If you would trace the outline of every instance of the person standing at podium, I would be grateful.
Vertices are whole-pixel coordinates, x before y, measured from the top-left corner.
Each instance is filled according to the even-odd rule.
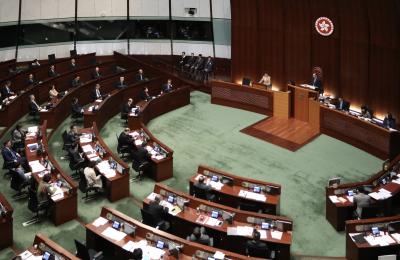
[[[315,71],[314,70],[312,77],[313,77],[312,80],[311,85],[316,88],[314,89],[317,91],[321,94],[323,94],[324,91],[322,79],[320,75]]]

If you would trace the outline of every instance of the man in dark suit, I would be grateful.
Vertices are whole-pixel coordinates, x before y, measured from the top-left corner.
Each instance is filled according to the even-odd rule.
[[[191,56],[187,59],[185,64],[184,65],[184,70],[189,71],[192,65],[195,63],[196,59],[193,52],[192,54],[191,52]]]
[[[69,144],[70,144],[74,145],[78,143],[79,137],[77,127],[75,125],[71,125],[70,128],[69,133],[68,131],[66,143]]]
[[[16,94],[11,90],[11,82],[9,81],[7,81],[3,87],[1,89],[2,98],[4,99],[14,95]]]
[[[213,240],[207,235],[204,227],[195,227],[192,234],[191,235],[187,237],[187,240],[194,242],[199,243],[203,245],[209,246],[213,246],[211,241]]]
[[[139,69],[137,74],[135,76],[135,82],[147,81],[147,79],[143,73],[143,70],[141,69]]]
[[[173,90],[172,81],[171,79],[168,79],[166,84],[163,85],[162,88],[161,94],[166,93],[168,93],[172,91]]]
[[[6,168],[16,168],[20,166],[21,166],[27,171],[29,171],[29,166],[26,159],[12,149],[12,144],[11,140],[8,140],[4,142],[4,146],[2,150],[2,154],[5,164]]]
[[[122,106],[121,115],[121,119],[127,120],[128,116],[128,115],[131,111],[133,107],[133,99],[129,98],[127,102]]]
[[[125,83],[125,79],[122,75],[119,79],[119,80],[115,85],[116,88],[119,89],[123,89],[127,87],[127,85]]]
[[[100,84],[96,84],[92,91],[91,92],[90,96],[93,102],[100,99],[101,100],[107,96],[108,95],[102,95],[100,91]]]
[[[136,179],[141,180],[143,176],[141,175],[145,174],[150,169],[149,166],[145,169],[142,169],[143,173],[139,171],[139,167],[144,163],[149,161],[149,156],[148,152],[145,148],[146,142],[141,143],[143,144],[136,146],[135,143],[132,147],[132,168],[139,173],[134,179]]]
[[[101,76],[101,74],[99,70],[99,67],[95,67],[95,70],[92,74],[92,79],[99,79]]]
[[[146,87],[144,87],[140,93],[140,95],[139,95],[141,100],[148,101],[152,99],[152,98],[149,94],[148,88]]]
[[[267,258],[268,250],[267,244],[261,241],[260,240],[261,235],[260,234],[257,230],[254,229],[253,234],[253,239],[246,242],[246,254],[249,256],[254,257],[258,257]]]
[[[35,96],[33,94],[29,96],[30,100],[29,105],[29,110],[31,115],[37,115],[41,109],[41,107],[37,104],[35,100]]]
[[[69,68],[70,66],[70,70],[74,70],[77,69],[77,65],[75,59],[72,58],[71,61]]]
[[[215,196],[216,195],[212,194],[212,187],[206,184],[204,176],[200,176],[197,183],[194,184],[194,186],[198,189],[203,190],[206,196],[205,200],[206,199],[209,200],[214,200]]]
[[[316,72],[313,73],[313,78],[311,84],[311,85],[315,87],[315,90],[319,92],[321,94],[325,93],[324,92],[323,84],[322,79],[318,76]]]
[[[59,75],[55,70],[55,66],[53,65],[51,65],[49,70],[48,75],[50,77],[55,77]]]
[[[124,131],[122,131],[118,138],[118,146],[128,146],[133,145],[133,138],[129,135],[130,131],[130,129],[129,128],[125,128]]]
[[[361,108],[361,112],[360,117],[367,119],[372,119],[373,115],[373,111],[366,105],[362,105]]]
[[[394,117],[393,117],[391,113],[390,113],[386,116],[385,117],[383,121],[383,127],[387,128],[391,128],[396,129],[396,121]]]
[[[213,61],[211,57],[212,56],[208,56],[207,61],[206,61],[204,66],[203,73],[204,77],[203,75],[204,80],[208,81],[209,74],[213,71]]]
[[[165,227],[169,226],[165,220],[165,218],[168,212],[168,209],[160,205],[160,198],[157,194],[152,202],[151,201],[147,209],[147,211],[153,218],[153,219],[157,226],[158,226],[163,230],[168,229]]]
[[[187,57],[185,52],[182,52],[182,54],[178,63],[178,68],[182,71],[184,67],[184,66],[187,62],[189,58],[188,55]]]
[[[338,100],[338,102],[336,104],[336,109],[345,111],[349,111],[350,107],[350,102],[345,101],[344,99],[340,97]]]
[[[82,84],[80,80],[80,76],[78,75],[77,74],[73,80],[72,79],[71,86],[74,88],[76,88],[81,86]]]
[[[29,74],[27,82],[28,85],[35,85],[39,83],[35,78],[33,74]]]
[[[79,105],[78,98],[74,98],[72,102],[71,109],[72,113],[72,117],[76,118],[80,117],[83,117],[83,112],[84,112],[83,108]]]
[[[203,54],[199,54],[194,63],[191,67],[191,73],[194,78],[197,74],[197,72],[202,70],[203,68],[204,61],[202,55]]]

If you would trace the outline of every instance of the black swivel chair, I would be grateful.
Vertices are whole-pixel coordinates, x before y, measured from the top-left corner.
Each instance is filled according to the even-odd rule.
[[[142,209],[141,208],[142,223],[163,231],[167,231],[168,229],[169,224],[167,224],[167,222],[163,220],[162,221],[158,221],[158,219],[147,211],[148,210]]]
[[[46,216],[49,208],[49,202],[47,201],[40,203],[39,202],[37,196],[36,190],[31,187],[28,190],[28,209],[32,212],[34,213],[34,217],[27,221],[23,223],[24,228],[25,227],[33,224],[38,223],[42,220],[43,216]],[[45,214],[40,215],[42,214],[40,213],[45,212]]]
[[[69,167],[74,173],[70,176],[75,180],[79,180],[80,178],[80,174],[86,166],[86,164],[85,160],[76,161],[72,158],[71,158],[69,163]]]
[[[84,192],[85,196],[81,198],[86,201],[92,200],[100,195],[100,188],[96,187],[90,187],[87,182],[86,178],[83,172],[80,172],[79,174],[80,178],[79,185],[79,189],[83,194]],[[93,193],[91,194],[88,193]]]
[[[67,157],[69,156],[68,153],[69,149],[73,146],[72,145],[68,140],[68,134],[66,130],[64,130],[64,132],[62,134],[63,143],[63,147],[62,149],[67,152],[67,153],[68,154],[63,157]]]
[[[84,244],[74,239],[75,244],[76,248],[76,256],[81,259],[84,260],[99,260],[103,259],[103,252],[101,251],[98,252],[93,249],[89,248]]]
[[[239,207],[237,207],[241,210],[255,212],[262,213],[262,209],[261,211],[258,206],[256,204],[244,202],[245,201],[240,201],[239,203]]]
[[[251,246],[247,246],[246,251],[247,249],[247,254],[252,257],[266,258],[270,258],[270,254],[268,249],[267,247],[263,248],[255,247]]]
[[[26,189],[29,185],[29,181],[25,181],[21,175],[14,169],[10,169],[9,171],[11,175],[11,180],[10,187],[14,190],[18,192],[12,196],[15,199],[23,199],[28,197],[28,192]]]
[[[212,193],[205,190],[197,187],[194,184],[193,186],[193,195],[198,198],[210,201],[215,201],[216,197],[214,193],[213,195]]]
[[[7,170],[8,171],[4,171],[4,177],[11,177],[11,171],[14,167],[14,163],[12,162],[8,162],[4,160],[4,156],[3,158],[3,170]]]
[[[136,180],[142,180],[144,174],[145,175],[150,169],[150,163],[147,161],[141,162],[137,162],[134,160],[132,164],[132,168],[138,173],[137,177],[132,178],[131,181]]]
[[[123,158],[128,159],[131,155],[131,147],[128,145],[123,145],[119,140],[119,138],[117,134],[116,133],[117,143],[117,151],[121,158]]]

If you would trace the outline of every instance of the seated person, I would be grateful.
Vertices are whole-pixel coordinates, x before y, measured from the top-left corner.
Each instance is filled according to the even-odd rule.
[[[40,64],[37,59],[34,59],[30,65],[31,68],[36,68],[40,66]]]
[[[38,202],[41,203],[48,201],[51,196],[56,192],[56,190],[50,183],[51,179],[51,175],[49,174],[45,174],[39,182],[37,189],[37,194]]]
[[[0,92],[1,92],[3,99],[5,99],[11,96],[15,95],[15,94],[11,89],[11,81],[7,81],[3,87],[2,87]]]
[[[262,77],[259,82],[261,84],[263,84],[267,86],[267,88],[272,88],[271,78],[266,72]]]
[[[202,54],[199,54],[197,58],[196,58],[194,63],[192,64],[191,69],[192,73],[200,69],[202,69],[203,63],[203,59]]]
[[[340,97],[335,105],[336,109],[345,111],[349,111],[350,107],[350,102],[345,101],[344,99]]]
[[[136,171],[140,173],[133,179],[136,179],[141,180],[143,176],[141,175],[147,173],[145,172],[149,169],[141,169],[143,170],[143,174],[139,171],[139,167],[144,163],[149,161],[149,156],[148,152],[145,148],[146,144],[146,142],[143,142],[140,146],[132,145],[132,161],[133,159],[132,168]]]
[[[195,227],[192,234],[185,239],[190,240],[188,241],[199,243],[208,246],[212,246],[212,241],[208,235],[207,236],[206,231],[204,227]]]
[[[361,108],[361,115],[359,115],[363,118],[370,119],[372,119],[373,115],[372,110],[371,110],[365,105],[364,104]]]
[[[79,146],[78,143],[75,143],[69,148],[68,153],[71,163],[72,161],[74,164],[79,163],[84,161],[82,155],[79,150]]]
[[[71,84],[73,88],[80,87],[82,84],[80,80],[80,76],[78,75],[77,74],[73,80],[72,80]]]
[[[143,256],[143,252],[141,248],[139,247],[140,248],[135,248],[132,253],[131,258],[132,256],[132,260],[142,260]]]
[[[49,161],[48,155],[44,155],[46,156],[42,159],[44,160],[41,160],[41,164],[45,167],[45,169],[51,173],[52,172],[56,169],[55,168],[50,160]]]
[[[88,187],[92,187],[96,188],[101,189],[103,188],[103,184],[102,182],[101,175],[96,175],[95,166],[96,166],[96,162],[92,161],[90,161],[88,166],[84,168],[84,174],[87,181]]]
[[[90,96],[92,100],[93,103],[96,100],[101,100],[105,98],[106,96],[107,98],[107,94],[105,94],[103,95],[100,91],[100,86],[101,88],[100,84],[96,84],[94,88],[91,92]]]
[[[42,82],[38,82],[35,78],[33,74],[31,74],[33,73],[29,74],[27,82],[28,85],[35,85],[37,84]]]
[[[362,218],[362,214],[363,208],[369,207],[371,205],[372,201],[371,197],[368,194],[364,188],[360,188],[358,191],[358,193],[354,195],[353,202],[356,206],[357,207],[355,212],[358,219],[360,219]]]
[[[188,71],[192,66],[196,60],[196,56],[195,58],[194,53],[191,53],[191,55],[187,60],[186,58],[186,63],[184,65],[184,69]]]
[[[258,257],[267,258],[268,250],[267,244],[259,240],[261,236],[259,232],[255,229],[254,228],[253,235],[253,239],[246,242],[246,254],[249,256],[254,257]]]
[[[168,213],[168,208],[161,206],[160,204],[161,198],[157,195],[156,195],[153,201],[150,202],[146,210],[152,217],[157,227],[158,226],[159,226],[161,230],[165,230],[169,228],[169,224],[165,219],[165,218]]]
[[[206,198],[201,198],[203,199],[212,200],[216,197],[214,196],[216,195],[212,194],[212,188],[211,186],[206,184],[204,176],[200,176],[197,183],[194,184],[194,186],[198,189],[203,190],[206,196]]]
[[[127,102],[122,106],[121,115],[121,119],[123,119],[127,120],[128,116],[128,115],[131,111],[134,106],[133,105],[133,99],[129,98]]]
[[[101,76],[101,74],[99,70],[99,67],[95,67],[95,70],[92,74],[92,79],[99,79]]]
[[[168,93],[172,91],[173,90],[172,81],[171,79],[168,79],[166,84],[163,85],[162,88],[161,94],[166,93]]]
[[[55,77],[60,75],[55,71],[55,66],[53,65],[51,65],[49,69],[48,76],[51,77]]]
[[[184,52],[182,52],[181,56],[178,63],[178,69],[179,67],[182,71],[184,66],[186,64],[189,57],[185,55],[187,54]]]
[[[118,138],[118,146],[132,146],[133,144],[133,138],[129,135],[130,131],[130,129],[129,128],[125,128],[124,131],[122,131]]]
[[[207,82],[210,73],[213,71],[213,67],[214,63],[211,57],[212,56],[208,56],[208,57],[205,63],[203,71],[204,75],[204,80],[206,80]]]
[[[125,83],[125,79],[122,75],[119,79],[119,80],[115,85],[116,88],[121,89],[126,88],[127,86]]]
[[[26,131],[22,129],[21,124],[18,123],[11,133],[11,140],[13,145],[13,149],[17,150],[19,149],[23,149],[25,146],[25,141]]]
[[[66,93],[67,95],[68,91],[58,92],[56,89],[54,83],[51,87],[51,89],[49,91],[49,96],[50,100],[57,98],[62,98]]]
[[[140,93],[140,100],[149,101],[153,98],[149,95],[149,91],[147,87],[144,87]]]
[[[393,117],[391,113],[390,113],[386,115],[383,121],[383,127],[388,128],[396,129],[396,121],[394,117]]]
[[[82,106],[79,105],[79,103],[78,98],[75,97],[72,102],[71,109],[72,113],[72,117],[76,118],[77,117],[83,117],[84,110]]]
[[[70,129],[67,135],[67,141],[65,141],[69,144],[70,144],[74,145],[78,143],[79,139],[78,131],[77,126],[73,125],[72,126],[71,124]]]
[[[30,168],[25,157],[23,157],[12,149],[12,144],[11,140],[8,140],[4,142],[4,146],[2,149],[2,157],[3,157],[6,168],[16,168],[20,166],[21,166],[25,169],[24,170],[28,172]]]
[[[71,61],[69,68],[70,66],[70,70],[74,70],[77,69],[77,65],[75,59],[72,58]]]
[[[43,110],[42,109],[36,102],[35,100],[35,96],[32,94],[28,97],[30,97],[29,108],[30,114],[33,115],[37,115],[39,111]]]
[[[137,74],[135,76],[135,82],[147,81],[147,79],[143,73],[143,70],[141,69],[139,69]]]

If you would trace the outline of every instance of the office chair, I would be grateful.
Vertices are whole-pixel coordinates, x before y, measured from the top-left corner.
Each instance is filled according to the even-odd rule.
[[[37,196],[36,190],[30,187],[28,190],[28,208],[30,211],[34,213],[34,215],[31,219],[21,224],[25,227],[33,224],[38,223],[42,220],[43,214],[41,217],[40,213],[44,211],[46,216],[49,206],[49,205],[48,201],[43,202],[39,203]]]
[[[247,254],[252,257],[266,258],[270,258],[270,256],[269,251],[267,247],[263,248],[260,248],[251,246],[247,246],[246,251],[247,249]]]
[[[241,210],[255,212],[262,213],[262,210],[258,208],[258,206],[256,204],[243,202],[244,201],[240,201],[238,207]]]
[[[142,223],[163,231],[167,231],[169,227],[169,223],[168,222],[163,220],[159,222],[158,222],[156,218],[146,210],[145,209],[141,209]]]
[[[13,168],[13,164],[15,163],[11,162],[6,162],[4,159],[4,155],[3,158],[3,165],[2,169],[4,170],[8,170],[6,171],[4,171],[4,177],[11,177],[11,171]]]
[[[79,190],[86,195],[81,198],[86,201],[85,202],[93,199],[99,196],[100,194],[100,189],[97,187],[90,187],[87,182],[86,178],[83,172],[80,172],[79,174],[80,178],[79,185]],[[93,192],[92,194],[88,194],[92,192]]]
[[[125,113],[123,110],[123,105],[122,104],[120,111],[121,109],[120,117],[122,121],[123,119],[126,125],[128,122],[128,113]]]
[[[98,252],[93,249],[89,248],[84,244],[74,239],[75,244],[76,248],[76,253],[75,255],[79,258],[83,260],[99,260],[103,259],[103,252],[101,251]]]
[[[78,161],[76,161],[72,158],[71,158],[69,163],[69,167],[74,173],[70,176],[75,180],[79,180],[80,178],[80,172],[82,172],[86,165],[86,163],[84,160]]]
[[[193,195],[198,198],[210,201],[215,201],[216,197],[215,194],[211,194],[211,193],[203,189],[199,188],[194,185],[193,186]]]
[[[63,148],[61,149],[67,152],[66,156],[65,154],[64,157],[69,157],[68,152],[69,150],[72,146],[72,144],[68,142],[68,134],[66,130],[64,130],[64,132],[62,134],[63,144]]]
[[[143,176],[150,168],[150,163],[147,161],[141,162],[137,167],[137,162],[133,161],[132,166],[132,167],[138,174],[137,176],[131,179],[131,183],[134,180],[142,180]]]
[[[128,159],[131,155],[131,149],[129,145],[122,145],[117,134],[116,133],[117,143],[117,149],[118,155],[122,158]]]
[[[25,181],[20,174],[16,169],[10,169],[11,179],[10,187],[14,190],[18,192],[12,196],[13,198],[17,200],[19,199],[23,199],[28,197],[28,191],[24,189],[27,188],[29,185],[29,181]]]

